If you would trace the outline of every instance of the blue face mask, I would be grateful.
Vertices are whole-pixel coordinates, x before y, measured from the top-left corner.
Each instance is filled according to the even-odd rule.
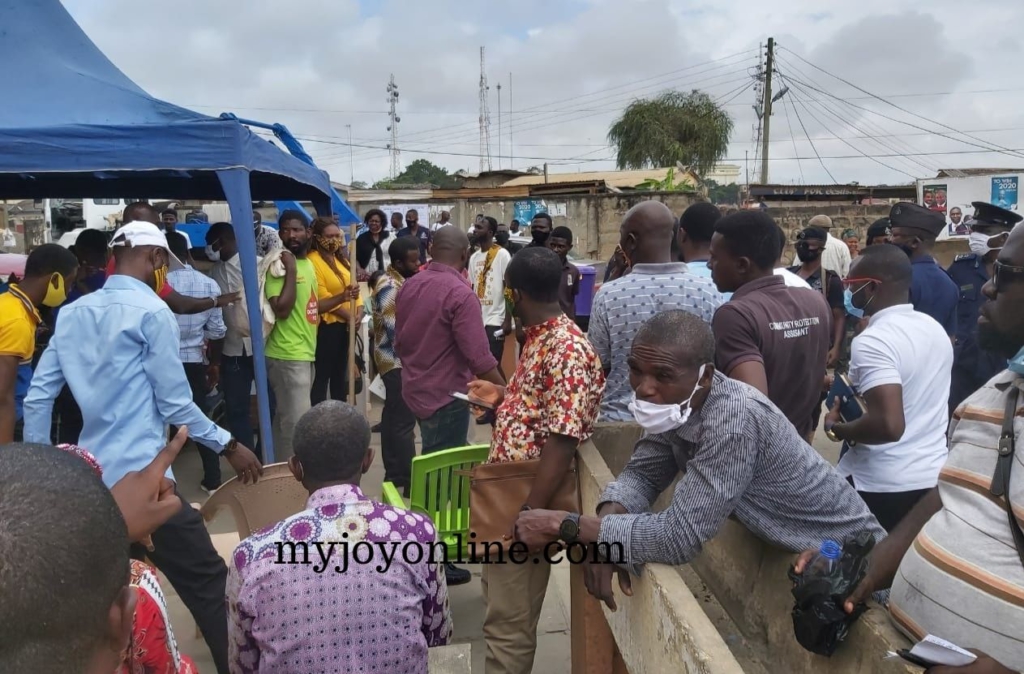
[[[1024,346],[1017,353],[1009,362],[1008,369],[1020,375],[1024,375]]]
[[[845,308],[848,314],[858,319],[864,318],[864,310],[857,308],[853,305],[853,292],[847,287],[844,292],[844,300]]]
[[[865,283],[854,293],[848,286],[844,291],[844,302],[845,308],[848,314],[858,319],[862,319],[865,314],[865,310],[867,306],[873,298],[870,297],[864,308],[858,308],[853,305],[853,299],[854,295],[864,289],[869,284]]]

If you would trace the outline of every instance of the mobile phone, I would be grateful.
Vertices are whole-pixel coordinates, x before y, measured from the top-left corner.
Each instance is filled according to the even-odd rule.
[[[450,395],[454,398],[465,401],[474,406],[489,410],[494,410],[493,405],[478,399],[471,399],[467,394],[456,392],[452,392]]]
[[[897,655],[903,659],[922,668],[927,669],[938,665],[938,663],[931,662],[912,654],[908,649],[901,649],[896,651]]]

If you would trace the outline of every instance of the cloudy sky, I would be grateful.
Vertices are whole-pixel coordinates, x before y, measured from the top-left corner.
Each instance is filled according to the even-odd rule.
[[[491,120],[491,167],[523,169],[549,162],[551,172],[614,169],[614,148],[607,147],[607,129],[628,102],[671,88],[704,90],[725,105],[736,125],[726,161],[755,168],[754,76],[760,58],[759,45],[773,35],[779,46],[779,73],[773,87],[790,86],[771,119],[770,182],[895,184],[933,175],[939,167],[1024,167],[1024,87],[1019,76],[1024,55],[1017,33],[1024,22],[1024,2],[998,0],[860,0],[856,3],[802,0],[555,0],[123,0],[63,0],[69,11],[114,63],[152,94],[211,115],[224,111],[288,126],[335,181],[376,181],[389,173],[386,86],[392,73],[399,88],[399,145],[403,165],[422,156],[450,170],[480,170],[478,122],[479,47],[485,46]],[[350,169],[349,125],[354,145]]]

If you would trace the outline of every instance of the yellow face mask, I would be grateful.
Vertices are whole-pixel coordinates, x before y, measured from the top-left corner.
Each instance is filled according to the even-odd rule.
[[[47,285],[47,291],[42,303],[48,307],[54,308],[63,304],[67,297],[67,292],[65,287],[64,278],[61,274],[54,272],[49,283]]]
[[[164,265],[161,267],[156,269],[154,273],[155,281],[155,291],[159,294],[165,286],[168,272],[168,265]]]

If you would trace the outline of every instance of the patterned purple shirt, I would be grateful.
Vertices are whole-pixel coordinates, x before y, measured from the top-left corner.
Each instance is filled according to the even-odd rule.
[[[369,500],[355,485],[339,485],[318,490],[309,497],[306,510],[248,537],[235,549],[227,583],[231,673],[311,674],[316,672],[419,673],[427,671],[427,648],[447,644],[453,632],[440,545],[435,547],[436,531],[427,517]]]

